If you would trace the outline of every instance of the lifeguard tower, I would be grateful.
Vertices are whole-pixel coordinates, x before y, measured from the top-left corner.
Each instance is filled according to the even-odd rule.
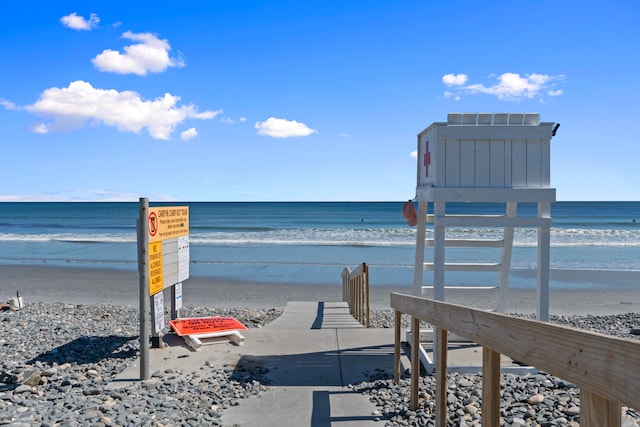
[[[414,270],[414,295],[421,296],[429,285],[424,283],[425,271],[432,272],[433,299],[445,301],[446,271],[483,272],[496,272],[498,276],[498,298],[495,310],[503,313],[505,309],[515,227],[537,228],[537,300],[536,313],[538,320],[548,321],[549,315],[549,280],[551,212],[550,205],[555,199],[555,189],[550,188],[550,141],[559,125],[540,121],[539,113],[449,113],[446,122],[435,122],[418,134],[418,154],[416,198],[418,205],[417,237]],[[445,247],[501,248],[501,258],[495,263],[449,263],[445,257]],[[501,203],[505,213],[498,215],[452,215],[447,212],[447,202]],[[447,239],[447,228],[468,227],[493,228],[504,230],[501,239]],[[537,216],[519,216],[518,207],[519,203],[537,203]],[[425,260],[425,250],[427,246],[433,247],[433,260]],[[426,232],[428,223],[433,224],[433,237],[427,239]],[[428,203],[433,203],[433,211],[428,214]]]

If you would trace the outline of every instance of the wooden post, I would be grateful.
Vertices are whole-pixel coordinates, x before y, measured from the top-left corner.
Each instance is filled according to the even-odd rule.
[[[365,276],[365,286],[366,298],[365,302],[366,312],[366,327],[369,328],[370,326],[370,293],[369,278],[368,267],[365,262],[364,264],[363,262],[363,269]]]
[[[549,279],[550,257],[550,226],[538,227],[538,245],[537,249],[538,253],[537,284],[537,319],[543,321],[549,321]],[[538,218],[551,218],[550,206],[550,202],[538,202]]]
[[[419,383],[421,363],[420,360],[420,319],[412,316],[412,324],[411,328],[412,332],[412,340],[411,349],[412,353],[411,360],[411,397],[410,406],[411,410],[416,410],[418,407],[418,401]]]
[[[500,354],[483,345],[482,372],[482,425],[487,427],[500,426]]]
[[[613,401],[607,399],[585,388],[580,388],[580,427],[619,427],[621,424],[621,407],[620,403]]]
[[[504,228],[503,244],[501,262],[501,273],[500,271],[498,286],[499,290],[498,301],[496,311],[500,313],[504,313],[506,308],[506,302],[512,253],[515,227],[510,226]],[[508,218],[515,218],[517,214],[518,202],[507,202],[507,207],[506,214]]]
[[[414,296],[422,296],[424,262],[424,258],[426,233],[426,221],[428,202],[426,201],[420,200],[418,204],[418,216],[419,220],[417,225],[416,240],[416,249],[414,265],[413,290]]]
[[[401,318],[402,314],[399,310],[395,310],[395,336],[394,343],[395,341],[394,350],[394,378],[395,384],[399,384],[401,374],[400,369],[400,362],[401,330]]]
[[[435,423],[436,427],[446,427],[447,413],[447,376],[448,354],[448,331],[441,328],[436,328],[436,348],[437,352],[436,367],[436,418]]]
[[[433,281],[434,299],[438,301],[445,301],[445,296],[445,228],[444,224],[445,210],[445,202],[434,202],[434,220],[433,273]]]

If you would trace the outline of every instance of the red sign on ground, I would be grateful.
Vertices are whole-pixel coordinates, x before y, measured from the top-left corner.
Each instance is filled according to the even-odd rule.
[[[169,322],[172,328],[179,336],[188,335],[238,330],[244,330],[248,328],[245,326],[236,319],[232,317],[227,317],[215,316],[213,317],[191,318],[186,318],[171,320]]]

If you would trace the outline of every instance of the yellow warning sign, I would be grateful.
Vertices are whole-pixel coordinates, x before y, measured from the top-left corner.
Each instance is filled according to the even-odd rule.
[[[148,258],[149,291],[149,295],[152,296],[162,291],[163,289],[162,253],[162,242],[160,241],[149,243]]]
[[[177,206],[173,207],[151,207],[148,218],[148,230],[150,242],[159,241],[166,239],[181,237],[189,234],[189,206]]]

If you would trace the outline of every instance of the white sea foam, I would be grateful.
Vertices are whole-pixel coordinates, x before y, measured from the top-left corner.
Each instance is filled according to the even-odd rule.
[[[323,229],[293,228],[261,231],[221,232],[207,232],[191,234],[190,241],[194,244],[221,246],[231,245],[328,246],[366,246],[389,247],[399,246],[403,247],[414,246],[416,237],[415,229]],[[551,247],[605,246],[618,247],[640,247],[640,229],[619,229],[551,228]],[[0,233],[0,242],[30,242],[135,243],[137,238],[135,233],[51,233],[29,234]],[[466,228],[447,229],[447,238],[456,239],[501,239],[503,234],[502,230],[496,229]],[[536,229],[516,229],[514,239],[514,247],[537,247],[538,233]],[[427,238],[432,237],[432,229],[427,229]]]

